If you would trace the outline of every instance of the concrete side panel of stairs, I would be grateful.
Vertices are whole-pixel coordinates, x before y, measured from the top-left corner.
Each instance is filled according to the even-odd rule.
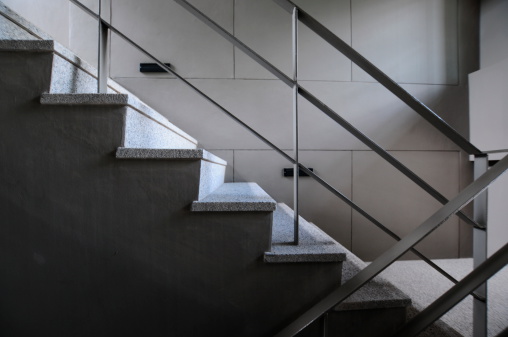
[[[269,248],[272,212],[190,212],[190,204],[198,198],[201,165],[195,160],[117,160],[114,153],[122,144],[125,107],[116,105],[40,105],[40,94],[49,90],[52,60],[51,53],[0,52],[0,175],[0,269],[4,271],[0,280],[0,324],[3,336],[186,336],[269,336],[278,331],[335,287],[342,271],[328,264],[268,265],[263,262],[263,254]]]

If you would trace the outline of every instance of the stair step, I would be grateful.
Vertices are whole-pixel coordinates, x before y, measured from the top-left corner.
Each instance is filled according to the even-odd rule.
[[[307,262],[341,262],[345,260],[346,256],[346,249],[316,226],[299,217],[299,246],[293,245],[294,215],[292,210],[285,204],[279,203],[273,217],[272,244],[271,252],[266,252],[264,256],[264,261],[268,263]]]
[[[80,94],[72,93],[65,94],[49,93],[43,93],[41,96],[40,103],[46,105],[124,105],[128,105],[129,103],[128,95],[124,94],[108,93],[78,93]]]
[[[16,51],[53,53],[53,60],[49,93],[41,94],[41,104],[62,105],[121,105],[127,107],[124,147],[155,148],[197,148],[197,140],[169,122],[166,118],[142,102],[119,84],[108,78],[108,94],[97,94],[97,70],[65,47],[8,8],[0,2],[0,11],[2,30],[0,44],[0,50],[9,51]]]
[[[45,93],[41,95],[41,104],[68,105],[92,105],[96,104],[101,105],[123,105],[128,106],[154,120],[173,130],[188,139],[197,144],[197,140],[192,137],[169,122],[166,118],[150,107],[141,101],[135,96],[131,94],[101,94],[95,93],[73,94],[61,94]]]
[[[381,276],[377,276],[363,287],[333,309],[335,311],[374,309],[405,307],[411,305],[411,299],[405,294],[388,281]],[[355,255],[346,249],[346,261],[343,265],[342,283],[346,282],[356,275],[359,271],[368,265]]]
[[[202,199],[219,188],[224,183],[225,173],[227,162],[220,158],[203,149],[163,149],[141,148],[128,148],[122,147],[117,149],[116,154],[116,158],[120,159],[139,160],[201,160],[201,165],[199,169],[199,188],[198,199]]]
[[[48,52],[53,51],[54,46],[53,41],[47,40],[14,40],[11,39],[7,40],[0,40],[0,51],[33,51]]]
[[[257,183],[248,182],[246,183],[226,183],[224,184],[204,198],[193,202],[191,206],[192,211],[206,212],[225,211],[274,211],[276,208],[276,203]]]
[[[171,123],[163,116],[131,94],[105,93],[101,94],[97,93],[59,94],[49,93],[45,93],[41,95],[40,103],[46,105],[80,105],[123,106],[127,107],[125,123],[124,147],[149,148],[163,148],[186,149],[190,148],[195,149],[197,145],[198,141]]]
[[[228,162],[203,149],[165,149],[131,148],[119,147],[116,152],[116,158],[121,159],[186,159],[190,160],[195,159],[195,160],[200,159],[217,164],[226,166]]]

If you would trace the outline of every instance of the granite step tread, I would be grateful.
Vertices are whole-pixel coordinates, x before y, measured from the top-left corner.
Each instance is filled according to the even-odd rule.
[[[64,94],[50,93],[43,93],[41,96],[40,103],[46,105],[128,105],[128,94],[108,93],[68,93]]]
[[[358,310],[387,308],[404,307],[408,307],[411,303],[411,298],[383,277],[377,276],[363,287],[349,297],[340,304],[334,307],[334,311]],[[346,248],[346,260],[343,264],[342,285],[353,277],[361,270],[368,265]]]
[[[49,52],[54,51],[54,42],[50,40],[31,40],[23,39],[19,40],[13,39],[2,39],[0,42],[0,51],[30,51]]]
[[[316,226],[312,224],[300,217],[299,246],[293,245],[294,216],[293,211],[285,204],[279,203],[273,216],[272,243],[272,247],[270,252],[266,252],[264,256],[264,261],[268,263],[310,262],[341,262],[345,260],[346,256],[345,248]]]
[[[127,106],[137,111],[147,117],[160,124],[189,141],[197,145],[198,141],[168,121],[166,118],[131,94],[109,93],[74,93],[70,94],[42,93],[40,100],[41,104],[48,105],[118,105]]]
[[[276,208],[276,203],[258,184],[251,182],[244,183],[226,183],[224,184],[201,200],[194,201],[191,206],[191,211],[202,212],[231,211],[274,211]]]
[[[203,149],[163,149],[141,148],[131,148],[119,147],[116,152],[116,158],[121,159],[178,159],[197,160],[199,159],[222,165],[226,166],[227,162],[219,157]]]

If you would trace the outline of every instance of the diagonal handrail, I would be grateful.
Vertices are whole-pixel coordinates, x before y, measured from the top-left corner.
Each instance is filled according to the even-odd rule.
[[[416,336],[420,332],[438,319],[458,303],[472,291],[477,288],[501,269],[508,264],[508,244],[506,244],[483,263],[475,269],[454,286],[406,324],[392,337]]]
[[[291,13],[293,8],[297,8],[299,13],[298,17],[300,21],[313,31],[375,79],[425,119],[466,152],[475,155],[482,154],[482,151],[477,148],[467,140],[427,106],[410,94],[373,64],[323,25],[295,4],[289,0],[272,0],[284,9]]]
[[[328,295],[285,328],[275,335],[275,337],[284,337],[293,336],[322,315],[344,300],[388,267],[411,248],[422,240],[442,224],[450,217],[486,189],[488,186],[508,169],[508,154],[488,171],[468,186],[454,198],[425,221],[412,232],[397,243],[348,281]]]
[[[449,200],[422,179],[376,143],[348,122],[333,110],[324,104],[307,90],[291,79],[280,70],[258,54],[233,35],[185,0],[174,0],[201,21],[245,53],[255,61],[290,87],[297,86],[299,94],[352,134],[363,143],[387,161],[412,181],[422,188],[439,202],[445,204]],[[465,222],[477,228],[482,229],[483,227],[461,211],[457,215]]]
[[[334,111],[302,87],[300,85],[299,90],[300,95],[305,98],[329,117],[335,121],[361,141],[398,170],[442,204],[446,204],[449,200],[436,190],[417,175],[367,136],[357,129]],[[484,229],[483,225],[479,224],[462,212],[458,212],[457,215],[467,223],[478,229]]]
[[[109,29],[145,55],[154,61],[162,68],[166,71],[172,74],[182,81],[217,108],[223,112],[250,132],[294,165],[296,161],[275,145],[214,100],[207,95],[165,64],[122,33],[109,23],[104,20],[77,0],[69,0],[89,15],[98,20]],[[333,194],[342,200],[360,214],[365,217],[375,225],[396,240],[400,240],[400,237],[398,236],[366,212],[351,200],[343,194],[302,164],[298,163],[299,168],[310,176]],[[414,253],[440,273],[454,283],[459,282],[453,277],[416,249],[412,249],[413,254]],[[249,53],[256,53],[243,44],[243,50]],[[270,64],[259,56],[257,59],[261,62]],[[277,68],[273,67],[274,73],[282,74]],[[477,294],[471,293],[476,298],[482,299]],[[288,77],[287,80],[293,82]]]

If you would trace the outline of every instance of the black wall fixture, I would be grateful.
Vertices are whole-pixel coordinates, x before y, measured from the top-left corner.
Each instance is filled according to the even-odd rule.
[[[155,63],[140,63],[139,71],[144,73],[148,72],[152,73],[159,72],[166,72],[166,70],[165,70],[157,64]],[[171,66],[170,63],[164,63],[165,65],[169,67]]]
[[[283,176],[286,177],[292,177],[294,176],[294,172],[293,168],[284,168],[283,171]],[[301,170],[299,170],[299,176],[302,177],[308,177],[309,175],[305,172]],[[309,170],[313,172],[314,171],[313,168],[309,168]]]

